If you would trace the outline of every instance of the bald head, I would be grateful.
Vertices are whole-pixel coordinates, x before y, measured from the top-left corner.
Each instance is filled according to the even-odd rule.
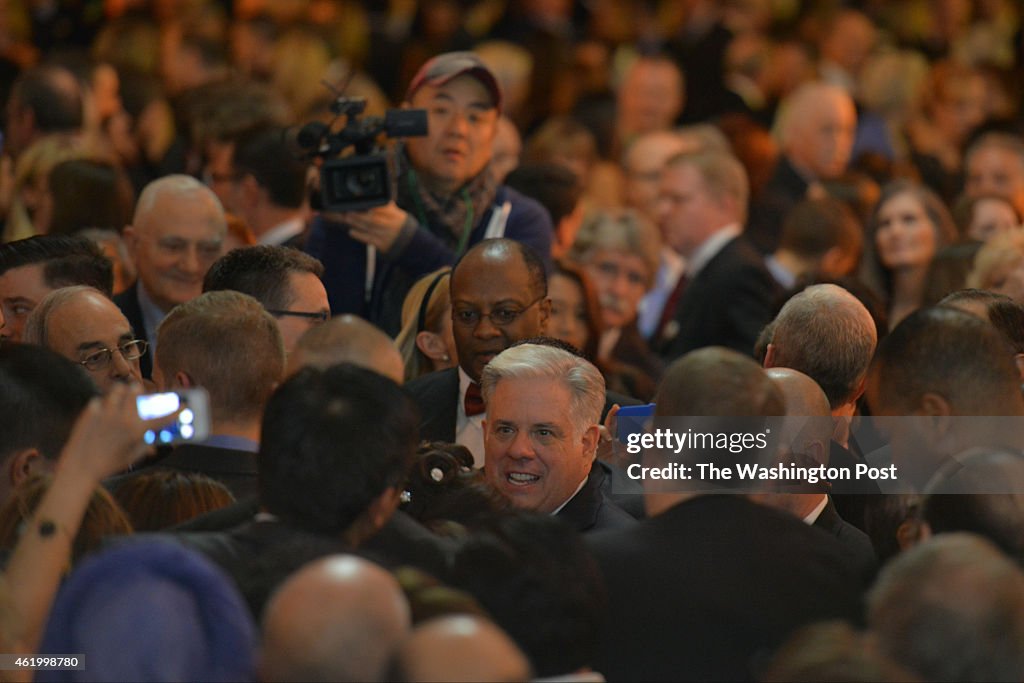
[[[404,366],[401,356],[390,337],[369,322],[352,315],[343,315],[311,328],[300,338],[288,360],[287,376],[292,375],[304,366],[322,369],[342,363],[350,363],[371,370],[387,377],[400,384],[404,381]]]
[[[788,368],[773,368],[766,370],[766,374],[781,391],[785,402],[787,415],[804,416],[830,416],[830,407],[826,396],[818,384],[804,373]]]
[[[145,187],[138,200],[132,224],[124,230],[125,243],[137,268],[139,283],[151,300],[164,312],[201,294],[204,276],[221,254],[226,231],[226,219],[220,202],[210,189],[192,177],[178,174],[159,178]]]
[[[484,240],[471,248],[455,266],[450,281],[452,305],[453,334],[461,367],[475,381],[479,381],[484,366],[494,357],[518,341],[544,335],[551,305],[547,295],[547,283],[543,261],[528,247],[512,239]]]
[[[510,682],[527,680],[532,676],[528,660],[512,639],[490,621],[473,616],[459,615],[433,619],[416,628],[400,648],[394,664],[394,680],[412,683],[434,681],[479,681]]]
[[[833,433],[833,422],[831,416],[831,409],[825,394],[816,382],[804,373],[788,368],[773,368],[765,371],[769,378],[781,392],[785,401],[786,413],[784,433],[781,437],[781,443],[790,444],[794,452],[807,454],[817,458],[819,462],[824,462],[825,451]]]
[[[863,391],[863,383],[877,343],[877,333],[874,322],[864,305],[846,290],[834,285],[813,285],[794,296],[785,304],[773,323],[773,333],[765,358],[765,367],[785,367],[801,371],[815,381],[824,391],[833,410],[857,400]]]
[[[884,568],[868,597],[868,624],[881,651],[921,675],[924,680],[1023,680],[1024,675],[1024,575],[1019,567],[989,542],[971,534],[954,533],[940,535],[901,554]]]
[[[47,347],[74,362],[82,364],[100,390],[105,393],[118,383],[141,384],[139,359],[145,350],[144,343],[134,344],[135,336],[130,324],[116,304],[99,291],[89,286],[74,286],[55,290],[43,298],[27,319],[23,338],[25,342]]]
[[[779,416],[785,413],[783,396],[761,367],[750,358],[735,351],[720,347],[707,347],[690,352],[674,362],[666,372],[656,398],[656,416]]]
[[[272,597],[265,611],[263,623],[264,648],[261,666],[261,679],[269,681],[380,681],[385,679],[388,663],[398,645],[407,636],[410,626],[409,609],[400,587],[392,575],[377,565],[353,556],[337,555],[313,562],[291,576]]]
[[[838,177],[845,171],[851,155],[857,121],[855,105],[851,97],[841,88],[821,82],[813,82],[801,86],[783,102],[777,123],[778,133],[782,150],[792,164],[804,174],[816,179],[829,179]]]

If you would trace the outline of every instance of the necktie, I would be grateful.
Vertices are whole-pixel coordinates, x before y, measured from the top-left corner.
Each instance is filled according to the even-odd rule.
[[[471,382],[467,388],[464,400],[464,407],[467,417],[471,417],[485,412],[485,405],[482,396],[479,384],[475,382]]]
[[[651,339],[653,343],[670,339],[675,336],[676,330],[672,334],[668,334],[668,329],[675,316],[676,310],[683,291],[686,287],[688,278],[685,271],[679,278],[674,289],[666,300],[660,318],[659,323]]]

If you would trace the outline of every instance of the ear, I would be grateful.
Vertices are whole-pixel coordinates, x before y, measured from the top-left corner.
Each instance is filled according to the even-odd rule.
[[[846,254],[840,247],[834,246],[826,251],[820,259],[818,269],[821,273],[838,275],[845,274],[845,271],[849,270],[848,261]]]
[[[418,349],[426,356],[432,360],[437,361],[444,361],[448,355],[447,350],[441,336],[433,332],[426,331],[422,331],[416,334],[415,343]],[[452,360],[448,357],[447,360]]]
[[[12,487],[16,487],[33,475],[48,469],[46,459],[37,448],[27,448],[14,453],[8,460],[6,473]]]
[[[805,454],[813,460],[813,462],[827,465],[829,452],[826,444],[819,440],[805,444]]]
[[[592,424],[583,432],[582,439],[584,452],[588,460],[593,461],[596,457],[597,449],[600,442],[600,426],[596,424]]]
[[[242,191],[247,206],[257,206],[266,202],[268,197],[268,193],[265,188],[261,187],[252,174],[246,174],[241,181]]]
[[[948,417],[952,415],[952,407],[948,401],[942,396],[931,392],[927,392],[921,398],[919,410],[922,415],[938,417]]]
[[[867,377],[867,373],[861,377],[857,383],[851,396],[848,400],[849,403],[856,403],[864,393],[866,389]]]
[[[1014,359],[1016,365],[1022,382],[1024,382],[1024,353],[1015,354]]]
[[[776,363],[775,356],[776,356],[774,343],[768,343],[766,350],[763,365],[764,369],[770,369],[776,367]]]
[[[132,225],[127,225],[122,232],[122,239],[129,254],[133,261],[135,261],[138,247],[139,235],[138,230]]]
[[[400,504],[400,491],[398,487],[389,487],[371,502],[368,507],[366,513],[366,518],[371,526],[374,533],[383,527],[390,519]]]
[[[186,389],[196,387],[197,385],[188,374],[183,371],[178,371],[174,376],[173,387]]]
[[[551,308],[551,299],[546,296],[538,305],[540,310],[540,335],[543,336],[547,334],[547,327],[550,316]]]

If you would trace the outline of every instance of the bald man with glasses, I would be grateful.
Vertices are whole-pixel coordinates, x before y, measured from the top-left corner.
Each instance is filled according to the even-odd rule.
[[[139,361],[147,351],[147,341],[137,339],[127,319],[116,305],[99,290],[86,286],[74,286],[56,290],[45,296],[26,321],[23,340],[52,350],[80,365],[86,370],[100,391],[105,393],[118,383],[143,384]]]

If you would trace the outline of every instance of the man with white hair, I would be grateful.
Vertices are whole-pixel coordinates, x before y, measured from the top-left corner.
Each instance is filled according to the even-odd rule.
[[[202,292],[203,279],[212,264],[221,256],[226,229],[223,207],[211,190],[192,177],[183,175],[169,175],[151,182],[141,193],[132,222],[124,231],[124,239],[138,272],[138,281],[114,299],[140,338],[154,345],[156,338],[156,328],[171,308],[199,296]],[[144,356],[141,369],[144,377],[150,378],[152,370],[151,361]]]
[[[775,126],[782,153],[772,176],[752,210],[747,235],[764,254],[772,253],[778,246],[782,222],[789,210],[813,191],[824,192],[819,183],[840,177],[846,170],[851,157],[857,124],[856,108],[852,98],[841,88],[821,82],[812,82],[801,86],[782,102]]]
[[[600,418],[605,399],[605,380],[593,364],[564,350],[544,345],[526,343],[505,350],[487,364],[482,373],[481,391],[488,410],[484,422],[485,476],[490,483],[519,507],[559,516],[582,531],[616,528],[633,524],[635,520],[605,497],[601,490],[601,469],[593,467],[600,436]]]

